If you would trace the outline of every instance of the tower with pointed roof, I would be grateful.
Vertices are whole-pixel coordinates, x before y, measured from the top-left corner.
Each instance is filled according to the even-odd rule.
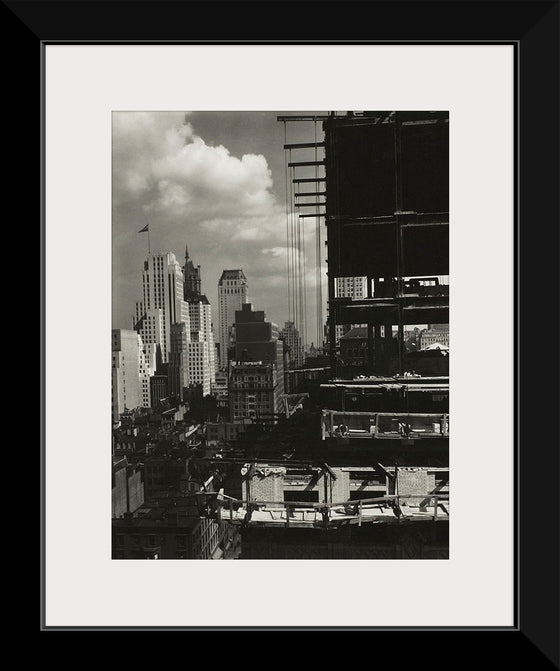
[[[212,325],[211,306],[207,297],[202,293],[201,282],[201,265],[195,266],[189,255],[188,245],[185,245],[185,263],[182,269],[183,273],[183,284],[184,300],[188,308],[189,320],[189,331],[176,332],[175,351],[173,360],[181,370],[173,371],[174,380],[184,380],[174,385],[179,396],[183,387],[187,385],[184,381],[188,381],[188,386],[195,385],[201,385],[204,395],[210,394],[211,386],[215,380],[216,362],[215,339]]]
[[[199,264],[196,268],[189,256],[188,244],[185,244],[185,263],[183,267],[183,280],[184,300],[187,301],[198,298],[201,293],[201,268]]]

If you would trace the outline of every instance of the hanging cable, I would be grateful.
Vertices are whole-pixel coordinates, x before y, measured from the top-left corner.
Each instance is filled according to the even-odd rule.
[[[286,212],[286,253],[287,275],[287,286],[288,308],[288,321],[292,321],[291,298],[291,286],[290,277],[291,273],[290,260],[290,231],[289,208],[289,202],[288,198],[289,188],[288,182],[289,178],[287,149],[285,151],[285,190]],[[287,129],[286,122],[284,119],[284,145],[287,145]]]
[[[316,341],[318,349],[322,343],[322,302],[321,279],[321,243],[320,228],[319,205],[319,198],[317,194],[315,197],[316,231],[315,229],[316,245],[315,253],[316,257],[315,277],[316,287]],[[315,164],[316,192],[318,189],[318,171],[317,158],[318,154],[317,147],[317,119],[314,120]]]
[[[302,287],[303,297],[302,315],[303,315],[302,325],[303,331],[303,336],[304,346],[307,342],[307,272],[306,249],[305,234],[306,236],[306,227],[302,220],[299,221],[302,221],[301,226],[302,243],[303,277]]]
[[[299,214],[294,213],[294,225],[296,257],[295,259],[296,277],[296,285],[297,289],[296,294],[296,300],[298,329],[301,335],[302,333],[302,307],[301,284],[301,235]],[[293,169],[293,175],[295,175],[295,169]]]
[[[298,293],[298,277],[297,254],[297,234],[296,222],[293,201],[294,203],[293,188],[294,168],[291,166],[289,175],[290,191],[290,200],[291,210],[290,214],[291,242],[292,287],[292,298],[294,323],[299,329],[299,316]],[[289,162],[291,162],[291,150],[289,150]]]

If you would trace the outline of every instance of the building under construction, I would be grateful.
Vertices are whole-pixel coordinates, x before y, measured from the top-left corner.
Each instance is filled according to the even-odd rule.
[[[323,343],[326,367],[299,371],[285,398],[285,417],[270,431],[260,434],[257,427],[242,434],[228,458],[240,476],[234,489],[200,495],[201,511],[241,528],[243,558],[448,558],[449,515],[449,346],[433,346],[410,353],[405,349],[405,331],[413,326],[446,325],[449,321],[449,183],[448,112],[382,111],[279,117],[285,128],[292,122],[308,123],[313,129],[308,143],[286,143],[288,284],[290,319],[301,334],[307,331],[306,265],[303,227],[315,225],[316,309],[317,344],[324,330],[322,291],[323,257],[325,253],[328,294],[327,337]],[[337,341],[337,326],[359,327],[359,341],[350,358]],[[358,297],[336,295],[341,278],[365,278],[365,292]]]

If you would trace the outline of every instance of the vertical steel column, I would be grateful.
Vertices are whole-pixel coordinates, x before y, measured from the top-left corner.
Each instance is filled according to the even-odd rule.
[[[379,365],[380,354],[381,340],[381,324],[374,324],[374,358],[375,372],[377,372]]]
[[[329,297],[328,304],[329,343],[329,350],[331,373],[332,377],[336,377],[336,324],[332,299],[334,298],[335,286],[334,276],[331,267],[330,259],[331,255],[329,251],[329,270],[327,271],[328,281],[328,293]]]
[[[398,354],[399,370],[399,374],[402,375],[404,371],[404,330],[402,310],[402,306],[399,302],[398,309]]]
[[[327,258],[328,298],[329,347],[329,356],[332,377],[336,376],[336,323],[333,306],[333,300],[335,296],[335,278],[339,268],[339,249],[338,238],[339,232],[336,221],[330,220],[331,212],[338,213],[338,176],[335,146],[335,135],[333,127],[329,122],[324,122],[323,127],[325,138],[325,153],[324,157],[325,167],[325,189],[328,195],[325,210],[325,224],[327,228]]]
[[[401,121],[399,113],[396,111],[394,128],[395,150],[396,209],[395,216],[396,220],[397,250],[397,289],[398,313],[398,366],[399,374],[403,375],[404,357],[404,338],[403,317],[402,308],[399,297],[403,295],[403,281],[404,265],[402,237],[402,223],[401,214],[403,210],[402,159],[401,132]]]
[[[368,372],[373,373],[374,371],[374,349],[373,324],[368,321],[367,326],[367,360]]]

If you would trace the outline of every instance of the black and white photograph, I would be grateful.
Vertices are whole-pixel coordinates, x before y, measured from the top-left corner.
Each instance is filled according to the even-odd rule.
[[[450,277],[449,252],[449,111],[396,110],[380,111],[112,111],[112,245],[111,446],[112,559],[204,560],[329,559],[448,560],[451,510],[449,367],[453,341],[449,320]]]
[[[535,442],[518,457],[518,254],[529,246],[519,238],[517,77],[522,55],[515,43],[412,44],[54,43],[44,46],[45,312],[44,617],[45,629],[479,629],[518,628],[521,571],[519,523],[535,509],[516,493],[537,466]],[[70,255],[85,261],[88,271],[69,281]],[[535,555],[539,530],[525,523]],[[301,595],[312,592],[313,607],[300,607]],[[544,544],[538,566],[552,563]],[[544,568],[527,582],[544,581]],[[278,597],[265,604],[265,589]]]

